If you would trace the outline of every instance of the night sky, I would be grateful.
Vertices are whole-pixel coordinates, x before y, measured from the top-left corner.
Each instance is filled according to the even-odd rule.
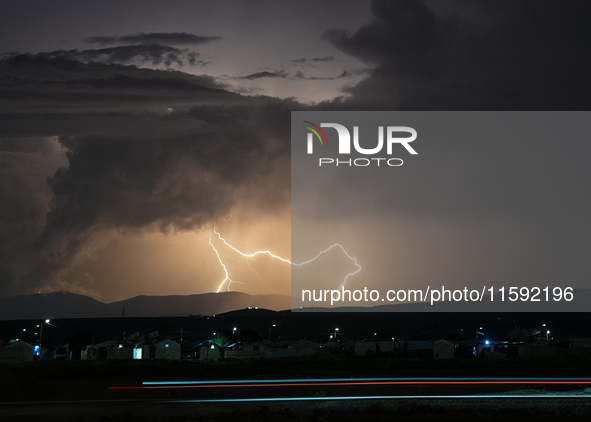
[[[518,110],[587,111],[591,105],[590,2],[475,0],[401,1],[273,1],[169,1],[88,2],[3,1],[0,21],[0,296],[61,290],[85,294],[106,302],[141,295],[189,294],[216,291],[225,276],[209,240],[214,243],[235,280],[230,289],[252,293],[290,293],[290,266],[264,257],[250,259],[250,264],[220,242],[212,231],[214,227],[235,247],[250,253],[263,248],[283,257],[290,257],[290,111],[389,110]],[[400,251],[407,245],[421,251],[420,262],[398,257],[395,271],[407,278],[433,279],[450,261],[436,247],[443,238],[454,237],[449,254],[469,253],[469,271],[456,272],[459,283],[490,272],[495,261],[509,277],[534,276],[554,261],[554,276],[572,279],[580,286],[589,280],[590,198],[590,143],[565,137],[543,146],[528,138],[512,148],[516,158],[510,171],[500,167],[494,175],[482,171],[473,158],[490,152],[490,145],[473,144],[467,152],[450,151],[434,173],[425,172],[395,193],[401,206],[397,215],[379,215],[358,205],[354,212],[400,228]],[[380,242],[359,241],[355,247],[390,259],[397,252],[380,248]]]

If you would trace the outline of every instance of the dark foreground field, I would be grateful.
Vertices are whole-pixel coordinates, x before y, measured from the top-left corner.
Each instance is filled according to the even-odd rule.
[[[0,420],[13,422],[54,421],[132,422],[165,421],[173,422],[190,421],[216,422],[229,421],[239,422],[254,421],[280,421],[288,422],[303,421],[380,422],[401,420],[406,421],[505,421],[591,421],[591,404],[585,400],[544,401],[540,400],[416,400],[402,400],[400,401],[373,401],[350,403],[334,402],[288,405],[273,404],[265,405],[257,403],[234,406],[197,405],[189,406],[144,404],[118,405],[93,404],[82,406],[63,405],[13,409],[2,408]]]
[[[395,358],[358,358],[334,356],[276,359],[227,360],[215,362],[153,360],[149,361],[53,361],[24,363],[0,366],[0,402],[95,400],[103,400],[117,398],[136,398],[133,392],[115,393],[107,389],[113,386],[139,386],[144,381],[173,380],[229,380],[254,379],[384,377],[532,377],[536,378],[551,377],[591,378],[591,360],[510,359],[501,361],[477,359],[433,360],[418,360]],[[129,394],[124,397],[113,394]]]
[[[590,385],[569,386],[509,385],[421,385],[297,386],[242,388],[210,388],[109,390],[109,387],[138,387],[143,381],[186,380],[305,379],[367,377],[523,377],[548,378],[552,377],[591,378],[591,360],[516,360],[494,361],[471,359],[449,361],[338,357],[323,357],[268,360],[238,360],[213,363],[149,361],[49,361],[0,366],[0,420],[13,421],[69,420],[116,421],[184,420],[223,421],[271,420],[288,421],[351,421],[369,417],[371,421],[394,420],[536,420],[591,420],[591,399],[584,394],[579,397],[560,397],[566,393],[582,394]],[[486,398],[358,400],[282,401],[285,397],[315,398],[348,396],[469,395],[480,394],[507,394],[542,394],[548,397],[528,398]],[[189,400],[243,399],[243,402],[217,403],[196,403]],[[251,399],[271,398],[276,401],[251,402]]]

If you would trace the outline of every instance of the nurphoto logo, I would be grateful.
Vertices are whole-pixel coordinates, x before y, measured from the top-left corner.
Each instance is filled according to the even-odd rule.
[[[359,131],[359,126],[353,126],[353,145],[356,152],[363,155],[375,155],[381,153],[386,143],[386,153],[389,157],[393,154],[394,146],[398,144],[405,148],[407,152],[413,155],[417,155],[416,150],[409,144],[417,139],[417,131],[411,127],[403,126],[387,126],[385,130],[386,135],[384,140],[384,126],[378,126],[377,131],[377,144],[375,147],[367,148],[361,146]],[[311,131],[307,133],[307,154],[311,155],[314,154],[314,135],[323,147],[329,145],[328,137],[322,128],[333,128],[338,136],[338,155],[351,154],[351,135],[349,130],[343,125],[336,123],[321,123],[318,125],[308,121],[302,121],[307,125],[301,126]],[[382,157],[373,157],[369,158],[363,157],[353,159],[325,158],[327,157],[319,158],[319,166],[333,165],[337,166],[341,165],[363,167],[374,165],[380,166],[384,162],[387,166],[396,167],[401,166],[403,162],[402,158]],[[366,136],[364,146],[368,144]],[[328,131],[330,134],[335,132]]]

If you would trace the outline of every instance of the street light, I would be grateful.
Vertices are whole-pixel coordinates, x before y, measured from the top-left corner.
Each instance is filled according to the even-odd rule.
[[[272,328],[275,328],[276,326],[276,324],[273,324],[273,325],[269,327],[269,341],[271,341],[271,332]]]
[[[337,340],[337,334],[339,330],[339,328],[335,328],[335,332],[334,337],[336,342]]]
[[[43,326],[44,324],[48,324],[50,323],[50,319],[47,319],[43,322],[41,322],[40,327],[39,344],[40,348],[42,344],[42,340]]]

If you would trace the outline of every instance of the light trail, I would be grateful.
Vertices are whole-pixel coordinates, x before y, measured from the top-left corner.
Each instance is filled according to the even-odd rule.
[[[344,396],[324,397],[320,396],[304,397],[298,397],[242,398],[178,399],[135,399],[123,400],[119,399],[99,400],[88,400],[8,402],[0,403],[0,410],[9,410],[12,416],[25,412],[35,412],[25,414],[38,418],[39,410],[44,408],[48,410],[59,408],[63,412],[63,406],[67,406],[71,409],[81,409],[82,416],[87,417],[89,413],[112,406],[119,410],[124,406],[130,406],[146,408],[146,405],[163,406],[171,404],[179,405],[190,404],[197,404],[265,402],[283,402],[346,401],[350,401],[425,400],[516,400],[530,399],[539,400],[550,400],[554,399],[561,400],[567,399],[572,400],[584,400],[583,404],[588,404],[588,399],[591,399],[591,394],[585,393],[561,393],[551,392],[547,394],[539,393],[515,394],[486,394],[464,395],[398,395]]]
[[[387,396],[346,396],[324,397],[296,397],[274,398],[239,398],[217,399],[189,399],[169,400],[168,403],[225,403],[260,402],[294,402],[317,401],[348,401],[353,400],[357,401],[366,400],[453,400],[464,399],[481,400],[500,399],[504,400],[511,399],[542,399],[546,400],[551,399],[587,399],[591,398],[591,394],[582,394],[533,394],[511,395],[506,394],[500,395],[489,394],[469,395],[419,395],[415,396],[409,395]]]
[[[489,381],[424,381],[420,382],[416,381],[394,381],[372,382],[336,382],[322,383],[318,382],[288,383],[243,384],[201,384],[179,385],[138,386],[108,387],[109,390],[126,390],[149,389],[175,389],[198,388],[231,388],[254,387],[283,387],[328,386],[364,386],[411,385],[590,385],[591,381],[497,381],[491,380]]]
[[[591,379],[551,378],[434,378],[372,378],[344,379],[296,379],[274,380],[224,380],[202,381],[143,381],[142,386],[120,387],[109,387],[110,390],[160,389],[175,388],[226,388],[249,387],[280,387],[303,386],[353,386],[408,385],[564,385],[591,385]]]
[[[414,382],[435,381],[466,381],[509,381],[530,382],[534,381],[557,382],[578,382],[591,383],[591,378],[564,378],[548,377],[550,378],[514,377],[487,378],[479,377],[385,377],[383,378],[325,378],[311,379],[307,378],[303,379],[271,379],[231,380],[205,380],[183,381],[144,381],[141,385],[176,385],[199,384],[248,384],[285,383],[314,383],[323,382],[327,383],[334,382],[371,382],[394,381]]]
[[[249,259],[261,255],[267,255],[282,262],[299,267],[311,263],[317,259],[322,255],[330,251],[335,248],[340,248],[343,253],[351,260],[357,268],[356,270],[347,274],[339,288],[345,286],[349,277],[355,275],[361,271],[362,267],[358,264],[357,259],[349,255],[342,245],[338,244],[333,244],[328,248],[320,252],[312,259],[299,263],[295,263],[287,259],[274,254],[269,251],[257,251],[250,254],[244,253],[227,242],[221,235],[214,226],[213,231],[224,244],[226,246],[237,253],[246,258],[249,268],[254,271],[258,278],[262,280],[258,273],[251,267]],[[212,242],[211,232],[209,238],[209,243],[215,251],[219,261],[223,268],[226,276],[217,289],[217,293],[220,292],[224,284],[228,281],[227,289],[229,290],[230,285],[237,282],[230,279],[228,271]]]
[[[323,397],[261,397],[218,399],[188,399],[166,400],[162,402],[167,403],[183,404],[196,403],[230,403],[275,402],[337,401],[350,400],[360,401],[379,400],[485,400],[511,400],[534,399],[546,400],[557,399],[561,400],[568,399],[587,399],[591,398],[591,394],[580,393],[582,394],[500,394],[448,395],[396,396],[345,396]]]

